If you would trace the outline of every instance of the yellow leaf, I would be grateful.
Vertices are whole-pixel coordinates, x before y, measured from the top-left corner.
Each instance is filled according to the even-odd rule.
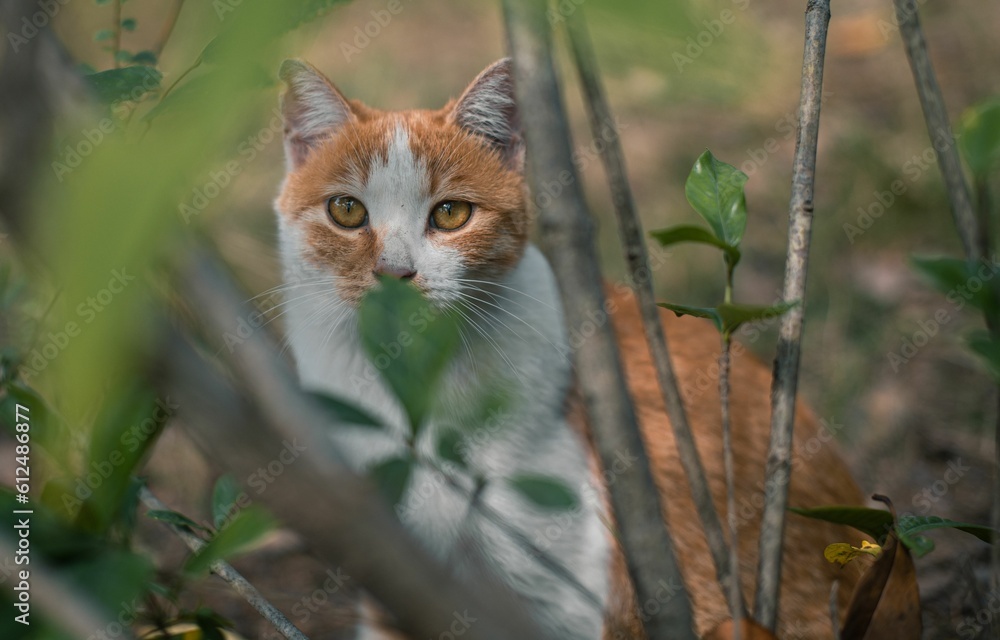
[[[847,543],[835,543],[828,545],[824,551],[824,556],[830,563],[838,563],[843,566],[850,562],[862,554],[870,555],[874,557],[878,557],[882,550],[880,546],[863,540],[860,547],[855,547]]]

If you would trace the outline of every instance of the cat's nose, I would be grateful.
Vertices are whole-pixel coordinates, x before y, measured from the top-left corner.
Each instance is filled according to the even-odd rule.
[[[400,267],[395,265],[391,265],[386,261],[380,258],[377,262],[373,271],[376,276],[388,276],[404,280],[413,279],[416,275],[416,271],[409,267]]]

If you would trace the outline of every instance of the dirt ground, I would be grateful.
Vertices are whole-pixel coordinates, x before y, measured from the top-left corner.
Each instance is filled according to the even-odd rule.
[[[967,310],[959,312],[921,281],[907,261],[912,254],[960,254],[944,195],[889,2],[835,2],[828,52],[817,176],[816,209],[801,385],[802,395],[839,433],[841,444],[863,489],[892,496],[899,512],[930,513],[962,521],[989,523],[991,428],[996,418],[996,394],[960,339],[982,322]],[[646,229],[697,221],[682,192],[693,160],[706,148],[751,175],[747,190],[750,218],[736,289],[738,300],[764,304],[774,300],[781,285],[802,44],[804,2],[736,0],[699,3],[588,0],[582,4],[590,23]],[[436,107],[461,90],[483,67],[504,54],[498,2],[403,1],[403,10],[371,38],[357,38],[386,0],[362,0],[339,8],[302,31],[288,44],[289,54],[308,59],[330,75],[345,94],[384,108]],[[971,0],[919,2],[938,75],[954,122],[968,106],[999,93],[1000,3]],[[259,551],[234,563],[314,640],[341,638],[350,613],[343,603],[351,585],[323,590],[329,568],[307,555],[293,535],[281,533]],[[240,178],[231,206],[206,212],[205,219],[251,290],[262,291],[277,281],[271,206],[282,173],[281,145],[272,143]],[[986,586],[987,546],[959,532],[933,533],[938,550],[916,561],[925,609],[926,638],[976,638],[965,618],[991,617]],[[174,430],[167,434],[148,470],[151,486],[166,502],[192,515],[205,515],[208,489],[217,472]],[[688,248],[675,250],[656,271],[657,290],[663,299],[694,304],[710,303],[721,294],[722,274],[714,253]],[[601,224],[601,247],[610,279],[622,274],[603,173],[589,148],[585,120],[572,68],[562,64],[566,100],[573,116],[588,195]],[[222,583],[210,578],[196,594],[232,620],[249,639],[273,637],[266,624]],[[155,550],[163,567],[178,567],[186,552],[155,522],[146,522],[140,542]],[[775,338],[773,329],[750,347],[769,361]],[[925,340],[918,335],[941,308],[950,318]],[[884,194],[895,180],[903,180],[905,192],[886,203]],[[901,364],[889,355],[904,353],[907,342],[922,344]],[[166,51],[165,64],[183,65]]]

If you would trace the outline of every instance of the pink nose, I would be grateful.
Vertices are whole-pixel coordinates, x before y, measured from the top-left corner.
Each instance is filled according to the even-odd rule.
[[[383,258],[379,258],[373,271],[376,276],[388,276],[404,280],[411,279],[416,276],[416,271],[409,267],[401,267],[388,264]]]

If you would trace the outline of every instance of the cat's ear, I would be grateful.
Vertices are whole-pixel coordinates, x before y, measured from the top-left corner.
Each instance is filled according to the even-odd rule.
[[[285,60],[280,69],[279,75],[286,85],[286,90],[282,96],[281,105],[284,121],[284,136],[286,156],[289,169],[297,168],[303,163],[310,152],[324,139],[355,118],[348,102],[332,83],[313,67],[299,60]]]
[[[500,151],[511,168],[520,171],[523,167],[523,144],[514,91],[513,69],[511,59],[505,58],[493,64],[485,70],[473,81],[456,102],[449,117],[460,126],[486,139],[489,144]]]

